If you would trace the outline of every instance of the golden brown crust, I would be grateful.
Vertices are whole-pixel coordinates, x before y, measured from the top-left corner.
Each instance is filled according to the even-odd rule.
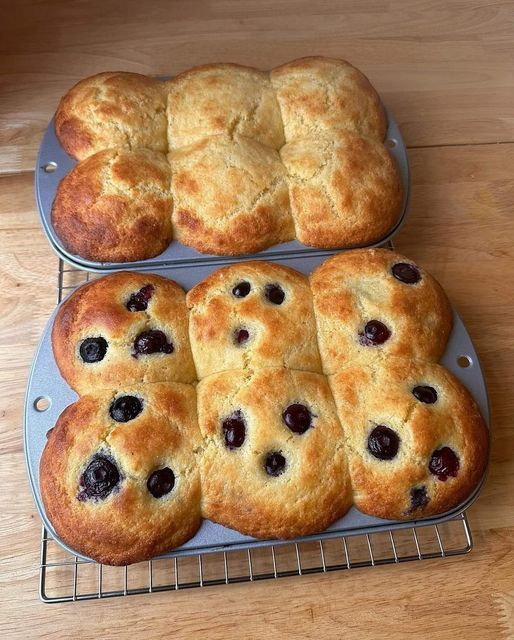
[[[303,274],[281,265],[263,262],[251,261],[225,267],[214,272],[187,293],[187,303],[190,314],[190,340],[199,379],[216,372],[231,369],[274,367],[282,366],[286,368],[322,372],[316,337],[316,328],[308,279]],[[278,285],[285,295],[281,304],[274,304],[266,296],[266,288],[270,285]],[[240,282],[247,282],[252,288],[244,298],[237,298],[232,290]],[[244,327],[250,334],[247,342],[239,346],[234,338],[235,332]]]
[[[231,136],[236,133],[253,139],[265,145],[278,149],[284,144],[283,126],[278,103],[269,78],[269,73],[254,68],[228,63],[200,65],[181,73],[168,83],[169,94],[167,107],[169,148],[173,149],[192,144],[207,136],[226,134]]]
[[[72,157],[81,160],[103,149],[118,147],[128,149],[143,147],[164,153],[167,151],[166,91],[164,83],[140,74],[125,72],[104,72],[82,80],[69,90],[61,100],[55,116],[55,128],[58,139],[63,147]]]
[[[308,246],[323,248],[349,247],[378,241],[396,224],[402,204],[401,181],[395,164],[382,144],[387,122],[378,96],[366,77],[346,61],[320,57],[298,59],[268,72],[231,63],[209,64],[192,68],[166,83],[134,73],[105,72],[80,81],[62,99],[55,117],[55,129],[62,145],[75,159],[96,158],[79,165],[61,182],[52,211],[53,226],[67,251],[95,262],[125,262],[143,260],[159,255],[171,242],[173,225],[178,241],[201,252],[216,255],[244,255],[296,238]],[[142,147],[158,152],[168,151],[168,134],[175,210],[170,221],[169,170],[160,165],[161,177],[155,181],[155,164],[163,164]],[[124,158],[124,176],[112,175],[120,157]],[[287,142],[281,156],[289,171],[289,182],[277,151]]]
[[[291,216],[285,170],[277,152],[250,139],[236,135],[232,138],[220,135],[206,138],[195,144],[171,152],[169,156],[172,169],[172,191],[174,203],[173,220],[176,236],[179,241],[202,252],[217,255],[238,255],[256,252],[278,243],[293,239],[294,230]]]
[[[463,502],[478,484],[484,474],[488,456],[488,432],[476,404],[464,386],[446,369],[433,363],[389,357],[386,362],[373,367],[350,367],[329,378],[344,432],[356,507],[365,513],[387,519],[411,519],[430,516],[451,510]],[[378,425],[384,425],[396,432],[400,440],[397,456],[389,460],[381,460],[373,456],[367,448],[369,434]],[[458,456],[459,466],[456,477],[449,476],[443,481],[429,471],[429,465],[433,452],[447,446]],[[432,404],[421,403],[411,392],[418,385],[429,386],[436,390],[437,400]],[[413,488],[427,490],[428,504],[422,508],[413,508],[410,495]]]
[[[372,85],[362,73],[345,60],[321,57],[304,57],[273,69],[271,73],[271,80],[276,92],[282,115],[286,142],[335,129],[350,129],[380,142],[384,140],[387,124],[386,116],[379,97]]]
[[[383,238],[396,224],[402,211],[403,191],[401,176],[395,162],[383,144],[369,138],[364,138],[351,131],[339,130],[326,135],[295,140],[283,147],[280,153],[288,174],[290,200],[297,238],[305,245],[321,248],[336,248],[376,242]]]
[[[444,352],[453,322],[452,309],[444,291],[434,278],[411,260],[387,249],[361,249],[338,254],[328,259],[312,273],[310,279],[317,325],[318,338],[324,373],[332,374],[355,362],[366,364],[378,361],[385,361],[391,356],[398,356],[437,361]],[[386,325],[392,335],[383,344],[375,346],[362,345],[361,338],[366,323],[376,319]],[[394,277],[391,270],[393,265],[402,262],[415,265],[421,275],[420,281],[415,284],[405,284]]]
[[[200,525],[200,480],[194,454],[200,445],[194,389],[188,385],[172,384],[152,384],[124,388],[118,392],[103,392],[83,397],[64,411],[50,434],[40,462],[40,486],[46,513],[60,538],[74,550],[104,564],[123,565],[148,559],[181,544],[194,535]],[[121,477],[119,484],[105,499],[86,498],[80,483],[81,475],[96,452],[106,455],[116,464]],[[143,401],[143,409],[137,417],[125,423],[117,423],[110,417],[109,410],[112,400],[121,395],[134,395]],[[146,485],[151,472],[168,466],[174,473],[175,483],[171,492],[160,498],[153,497]]]
[[[100,388],[114,388],[132,383],[170,381],[191,383],[196,377],[188,336],[188,318],[184,291],[174,281],[151,274],[120,272],[93,281],[77,289],[60,307],[52,327],[52,344],[56,361],[62,375],[71,387],[81,394]],[[139,334],[150,329],[163,331],[173,346],[173,353],[157,353],[134,357],[134,341]],[[107,352],[101,362],[85,363],[80,356],[79,349],[83,339],[101,336],[107,341]],[[136,293],[150,283],[154,289],[146,311],[129,311],[126,306],[131,295]]]
[[[147,259],[161,253],[172,240],[170,180],[170,169],[164,155],[145,149],[130,151],[119,149],[108,149],[97,153],[76,165],[59,184],[52,208],[52,225],[66,250],[89,260],[104,262],[123,262]]]
[[[210,376],[201,381],[197,390],[200,429],[204,438],[205,447],[201,460],[202,494],[202,510],[205,517],[246,534],[261,538],[275,537],[290,538],[320,532],[346,513],[351,505],[351,493],[342,442],[342,434],[326,379],[318,374],[280,369],[262,369],[258,371],[231,371]],[[221,422],[236,410],[240,410],[246,421],[246,438],[241,448],[229,450],[225,445]],[[313,413],[313,426],[301,435],[291,432],[283,421],[282,413],[293,402],[303,402]],[[269,451],[281,451],[287,462],[285,473],[277,477],[268,476],[264,469],[264,460]]]
[[[315,270],[310,279],[282,265],[252,261],[231,265],[214,272],[186,294],[172,281],[146,273],[116,273],[83,285],[60,306],[52,331],[52,346],[63,377],[80,393],[91,393],[64,411],[50,438],[41,462],[41,489],[48,516],[65,543],[103,562],[118,564],[147,558],[181,543],[197,531],[200,499],[203,516],[251,536],[288,538],[320,532],[344,514],[353,502],[362,511],[378,517],[404,520],[429,516],[456,508],[478,485],[487,463],[488,433],[470,393],[447,371],[434,363],[444,351],[452,323],[452,310],[442,289],[432,277],[406,257],[384,249],[352,251],[333,256]],[[158,516],[153,510],[144,479],[162,460],[193,466],[198,454],[201,479],[192,493],[193,510]],[[77,484],[88,460],[100,449],[120,463],[122,486],[104,501],[77,500]],[[400,439],[399,453],[390,460],[374,458],[367,450],[368,434],[379,424],[395,430]],[[107,411],[113,398],[130,393],[144,398],[149,412],[128,423],[114,424]],[[132,355],[135,337],[147,329],[161,329],[174,346],[173,354]],[[429,471],[433,452],[447,446],[459,457],[458,475],[441,479]],[[285,425],[284,410],[292,403],[302,403],[310,410],[314,425],[300,436]],[[246,422],[243,446],[230,450],[225,444],[222,422],[239,410]],[[373,318],[386,324],[392,335],[381,347],[363,346],[358,339],[365,323]],[[85,364],[78,354],[83,339],[102,336],[107,340],[107,353],[100,362]],[[185,384],[144,384],[156,381],[194,382],[196,377],[189,335],[198,369],[198,409],[201,434],[187,435],[196,417],[195,392]],[[266,474],[263,464],[267,453],[280,450],[287,461],[286,471],[275,478]],[[149,285],[154,286],[145,311],[128,311],[127,300]],[[420,281],[409,284],[394,277],[392,268],[406,262]],[[432,405],[419,401],[411,391],[418,385],[433,387],[438,399]],[[247,328],[251,339],[242,351],[230,339],[238,328]],[[285,295],[279,305],[266,297],[267,285],[279,286]],[[411,490],[426,491],[427,506],[413,508]],[[250,286],[243,297],[235,297],[233,288],[245,281]],[[330,381],[318,373],[322,366]],[[167,451],[179,452],[166,459]]]

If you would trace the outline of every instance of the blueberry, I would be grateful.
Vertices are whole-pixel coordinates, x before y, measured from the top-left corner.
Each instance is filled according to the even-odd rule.
[[[111,403],[110,410],[110,414],[113,419],[118,422],[127,422],[135,418],[141,412],[143,407],[142,402],[140,399],[134,396],[120,396]]]
[[[87,338],[81,343],[79,351],[82,359],[85,363],[94,363],[103,360],[106,354],[108,346],[107,341],[102,337],[96,337],[92,338]]]
[[[173,489],[175,482],[175,476],[172,470],[168,467],[164,467],[153,472],[149,477],[147,483],[148,491],[156,498],[160,498],[168,493]]]
[[[286,460],[281,451],[276,452],[271,452],[267,454],[265,461],[265,470],[268,475],[276,477],[284,473],[286,466]]]
[[[375,457],[381,460],[389,460],[394,458],[398,452],[400,440],[395,431],[384,425],[379,425],[373,429],[368,438],[368,451]]]
[[[96,454],[89,463],[82,475],[80,483],[84,488],[84,491],[87,497],[104,499],[110,494],[120,481],[120,474],[114,462],[103,454]]]
[[[241,281],[241,282],[234,286],[232,290],[233,295],[238,298],[244,298],[249,294],[251,290],[251,286],[249,282],[245,281]]]
[[[302,404],[296,403],[288,406],[282,416],[285,423],[292,432],[299,434],[304,434],[312,425],[312,415],[308,408]]]

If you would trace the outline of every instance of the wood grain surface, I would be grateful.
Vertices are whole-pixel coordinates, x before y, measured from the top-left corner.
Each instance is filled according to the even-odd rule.
[[[513,338],[514,296],[514,3],[469,0],[396,2],[384,0],[338,2],[334,0],[253,0],[126,2],[61,0],[43,1],[2,2],[0,25],[0,558],[0,638],[231,638],[419,638],[514,639],[514,342]],[[396,117],[408,144],[412,175],[410,214],[395,242],[398,249],[427,267],[440,280],[465,321],[481,359],[490,392],[493,440],[489,477],[481,495],[469,513],[475,546],[469,556],[255,583],[50,606],[38,600],[40,523],[26,478],[22,441],[22,416],[24,389],[35,346],[55,303],[57,260],[40,230],[33,194],[35,155],[43,131],[62,93],[83,76],[112,68],[169,75],[200,62],[233,61],[268,68],[294,57],[322,54],[348,58],[367,73]]]

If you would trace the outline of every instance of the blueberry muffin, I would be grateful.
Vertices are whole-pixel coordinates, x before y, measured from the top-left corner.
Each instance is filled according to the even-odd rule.
[[[368,80],[360,71],[344,60],[322,57],[307,57],[292,61],[271,71],[271,80],[276,92],[284,124],[285,138],[287,142],[336,129],[351,129],[366,137],[382,142],[385,136],[387,125],[385,113],[378,95]]]
[[[170,177],[170,169],[164,154],[146,149],[125,150],[118,148],[100,151],[78,164],[63,178],[58,187],[52,208],[51,219],[55,231],[67,251],[88,260],[104,262],[123,262],[147,259],[162,253],[172,240]]]
[[[389,357],[386,362],[375,367],[350,367],[329,378],[343,429],[356,507],[365,513],[387,519],[417,519],[445,512],[456,507],[469,496],[484,474],[488,457],[488,432],[476,404],[462,384],[444,368],[433,363]]]
[[[171,381],[191,383],[196,377],[188,336],[188,318],[184,291],[173,281],[152,274],[119,272],[85,284],[69,296],[59,308],[52,329],[52,345],[57,364],[63,377],[74,390],[82,394],[101,388],[115,388],[135,383]]]
[[[402,211],[403,195],[402,180],[395,162],[383,144],[370,138],[365,138],[351,131],[340,130],[313,137],[294,140],[281,149],[280,155],[288,173],[290,201],[297,239],[305,245],[322,248],[346,247],[379,241],[395,226]]]
[[[316,328],[308,279],[298,272],[279,264],[251,261],[228,266],[214,272],[187,293],[187,303],[190,313],[190,340],[199,379],[216,372],[231,369],[278,367],[322,372],[316,337]]]
[[[202,510],[205,517],[248,535],[260,538],[290,538],[320,532],[346,513],[351,505],[351,492],[345,457],[341,427],[336,416],[333,400],[325,377],[318,374],[274,368],[255,371],[230,371],[210,376],[200,382],[197,389],[199,422],[204,440],[204,449],[200,461],[202,484]]]
[[[265,145],[278,149],[284,144],[283,126],[278,103],[269,78],[269,73],[236,64],[220,63],[195,67],[177,76],[168,83],[168,137],[170,149],[189,145],[198,141],[204,137],[220,134],[232,135],[237,134],[251,138]]]
[[[256,252],[281,242],[293,239],[294,229],[290,209],[286,173],[277,151],[236,134],[232,138],[227,135],[219,135],[205,138],[194,144],[173,151],[168,155],[172,170],[173,220],[175,235],[180,242],[201,252],[217,255],[238,255]]]
[[[200,446],[194,389],[188,385],[159,383],[119,388],[116,392],[107,391],[85,396],[64,411],[50,434],[40,462],[40,487],[46,513],[60,538],[75,551],[105,564],[122,565],[149,559],[183,543],[195,534],[201,523],[200,496],[200,480],[195,455]]]
[[[158,80],[139,74],[126,72],[104,72],[82,80],[69,90],[61,100],[55,116],[55,132],[62,146],[72,157],[81,160],[101,150],[116,147],[131,149],[143,147],[164,153],[167,151],[166,89],[164,84]]]
[[[363,249],[338,254],[328,259],[313,272],[310,279],[318,334],[318,339],[324,373],[332,374],[353,363],[369,364],[387,361],[390,356],[397,356],[437,361],[444,352],[453,322],[452,309],[444,291],[434,278],[411,260],[386,249]]]

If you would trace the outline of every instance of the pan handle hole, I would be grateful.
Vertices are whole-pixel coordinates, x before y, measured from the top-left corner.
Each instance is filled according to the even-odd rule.
[[[459,367],[464,368],[469,368],[473,363],[472,359],[469,356],[465,355],[461,355],[457,357],[457,363]]]
[[[52,161],[43,165],[42,168],[45,173],[52,173],[56,171],[58,166],[56,162]]]
[[[36,398],[34,402],[34,406],[35,410],[39,412],[43,412],[47,410],[50,406],[51,405],[51,401],[49,398],[44,396],[39,396],[41,397]]]
[[[398,145],[397,140],[396,140],[392,138],[388,138],[385,142],[385,146],[390,149],[394,148]]]

